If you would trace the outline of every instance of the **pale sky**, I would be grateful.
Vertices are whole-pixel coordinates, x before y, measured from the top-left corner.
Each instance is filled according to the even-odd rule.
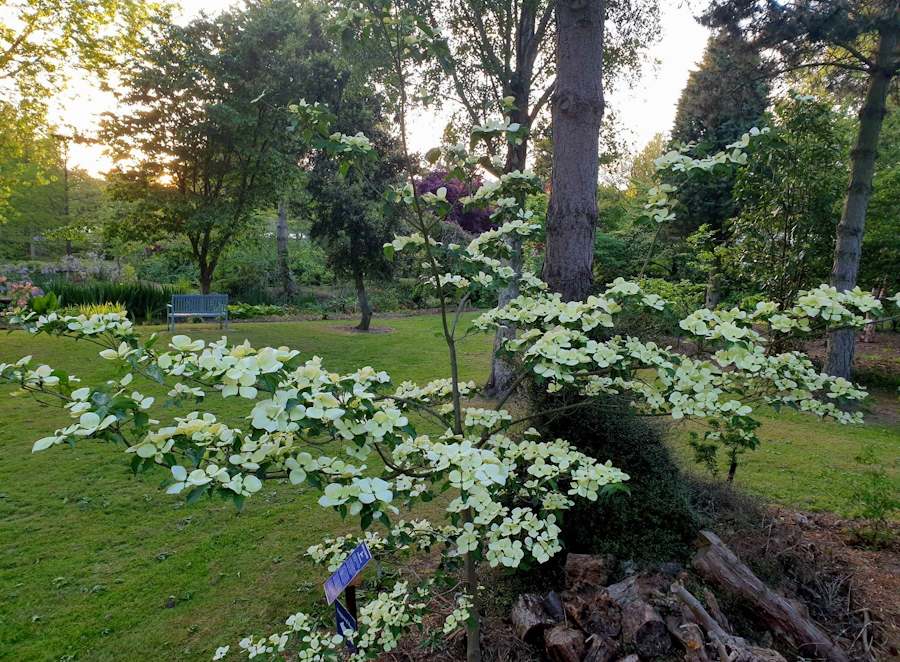
[[[618,90],[608,95],[607,102],[615,110],[626,132],[626,139],[636,149],[642,147],[653,135],[670,130],[678,98],[690,72],[700,60],[709,32],[694,21],[689,6],[682,0],[660,0],[663,8],[662,25],[662,39],[650,49],[649,60],[658,62],[657,66],[646,66],[634,88]],[[113,95],[84,80],[73,80],[66,91],[56,99],[50,112],[53,122],[89,136],[97,128],[102,113],[114,109],[117,105]],[[410,145],[413,150],[423,152],[439,144],[448,112],[428,111],[415,113],[410,124]],[[71,145],[70,162],[97,176],[111,168],[112,163],[100,145],[76,145]],[[179,21],[187,21],[204,11],[212,15],[231,4],[230,0],[181,0]]]

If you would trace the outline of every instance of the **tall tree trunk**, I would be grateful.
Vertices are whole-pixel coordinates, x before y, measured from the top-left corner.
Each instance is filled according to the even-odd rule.
[[[592,265],[597,214],[597,192],[599,157],[598,135],[604,111],[602,72],[603,37],[605,8],[603,0],[558,0],[556,6],[557,32],[557,66],[556,89],[552,101],[552,125],[553,141],[551,194],[548,213],[543,277],[553,291],[559,292],[565,300],[580,300],[586,298],[592,288]]]
[[[515,109],[510,112],[510,121],[525,126],[529,121],[529,114],[532,68],[527,60],[526,53],[530,40],[534,38],[535,24],[534,6],[526,3],[520,17],[517,47],[517,68],[511,79],[509,89],[504,91],[515,98]],[[489,397],[503,397],[512,387],[515,377],[515,365],[498,355],[498,351],[506,341],[513,338],[517,332],[514,326],[503,326],[498,329],[495,335],[492,358],[491,373],[484,389],[485,394]],[[504,172],[524,171],[526,167],[528,143],[526,137],[518,144],[508,144]],[[512,257],[509,265],[518,277],[522,270],[522,241],[516,234],[509,239],[512,252]],[[519,295],[519,286],[517,280],[513,280],[499,295],[498,306],[502,307]],[[520,207],[524,208],[525,200],[518,200]]]
[[[855,144],[851,154],[851,175],[840,222],[838,226],[831,280],[831,285],[841,291],[852,289],[856,284],[866,217],[867,206],[870,198],[879,137],[886,112],[886,99],[896,64],[894,60],[897,47],[899,30],[895,27],[888,27],[881,32],[877,57],[868,82],[868,86],[863,104],[859,112],[859,128]],[[854,355],[856,330],[846,329],[830,333],[828,337],[825,370],[830,375],[849,378]]]
[[[287,205],[286,201],[283,197],[278,204],[278,216],[276,230],[276,243],[279,278],[282,288],[282,292],[285,298],[289,300],[293,298],[297,291],[296,284],[290,267],[289,252],[289,230],[287,220]]]
[[[354,279],[361,316],[361,320],[356,329],[362,331],[368,331],[370,328],[370,324],[372,316],[372,310],[369,303],[365,286],[363,270],[356,270],[354,273]]]

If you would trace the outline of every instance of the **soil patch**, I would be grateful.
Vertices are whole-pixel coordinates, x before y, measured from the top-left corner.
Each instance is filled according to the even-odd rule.
[[[389,327],[371,327],[365,331],[361,330],[354,326],[335,326],[330,328],[335,331],[346,334],[358,334],[365,335],[386,334],[393,333],[396,329]]]
[[[864,384],[881,385],[891,387],[900,385],[900,333],[883,331],[875,334],[873,342],[864,342],[857,340],[853,364],[854,380]],[[826,351],[826,339],[818,339],[807,343],[805,350],[813,361],[818,365],[822,365]]]
[[[338,312],[329,312],[327,313],[301,313],[285,315],[258,316],[250,318],[234,319],[229,320],[230,323],[283,322],[301,321],[344,320],[350,320],[359,319],[359,314],[355,312],[344,313]],[[384,312],[378,312],[374,313],[374,319],[399,319],[419,316],[440,314],[440,308],[422,308],[424,309],[403,310]],[[479,309],[467,307],[464,312],[480,312]]]

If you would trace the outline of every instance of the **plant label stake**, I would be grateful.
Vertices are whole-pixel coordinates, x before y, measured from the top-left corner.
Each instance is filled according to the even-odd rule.
[[[357,622],[355,617],[342,605],[340,601],[334,601],[336,621],[336,627],[338,634],[342,636],[350,653],[354,653],[358,650],[348,636],[348,635],[357,631]]]
[[[372,555],[364,541],[358,545],[324,584],[326,598],[329,604],[334,603],[335,608],[337,632],[345,638],[347,648],[351,653],[356,652],[356,648],[345,633],[357,631],[357,615],[356,586],[361,582],[360,574],[372,559]],[[340,594],[346,590],[347,607],[345,608],[337,599]]]
[[[328,604],[332,604],[337,598],[353,581],[373,558],[367,546],[364,542],[359,544],[341,565],[324,584],[324,588]],[[355,594],[353,598],[355,603]]]

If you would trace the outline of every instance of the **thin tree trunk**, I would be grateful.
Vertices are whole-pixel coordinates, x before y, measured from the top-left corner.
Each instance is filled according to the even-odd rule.
[[[717,257],[712,265],[708,275],[707,286],[705,296],[705,307],[710,310],[714,310],[719,303],[721,296],[721,287],[720,264]]]
[[[200,269],[199,282],[201,294],[209,294],[211,290],[211,283],[213,274],[213,270],[209,267],[203,264]]]
[[[496,331],[493,348],[491,372],[484,390],[486,396],[500,398],[506,395],[515,380],[515,366],[497,354],[505,342],[515,337],[516,330],[515,326],[502,326]],[[510,121],[524,125],[528,124],[528,112],[530,100],[530,90],[531,68],[522,62],[518,65],[525,68],[525,73],[519,72],[513,75],[510,92],[515,99],[516,108],[510,113]],[[509,239],[512,255],[509,265],[517,277],[500,292],[498,306],[502,307],[519,295],[518,279],[522,270],[522,241],[516,234]],[[521,143],[508,145],[504,172],[524,171],[526,166],[528,141],[526,137]],[[519,37],[526,42],[534,36],[534,19],[533,10],[526,16],[527,8],[523,8],[523,17],[521,23],[523,34]],[[524,45],[520,43],[517,52],[524,58]],[[518,200],[520,207],[524,208],[525,199]]]
[[[472,605],[471,609],[475,612],[476,617],[468,619],[466,627],[466,658],[467,662],[480,662],[482,658],[480,644],[480,619],[478,615],[478,586],[476,565],[472,551],[465,552],[464,559],[465,585],[467,593]],[[466,510],[463,515],[464,522],[472,522],[472,511]]]
[[[365,288],[364,275],[361,270],[354,271],[354,280],[361,316],[361,320],[356,329],[362,331],[368,331],[370,328],[370,324],[372,316],[372,311],[367,297],[367,293]]]
[[[287,220],[287,207],[286,200],[282,198],[279,202],[278,207],[278,216],[276,230],[276,240],[277,258],[279,274],[279,280],[281,284],[284,297],[289,300],[293,298],[296,293],[296,283],[290,268],[289,249],[289,230]]]
[[[732,454],[730,461],[729,468],[727,476],[727,483],[733,483],[737,468],[738,468],[738,463],[736,454]]]
[[[494,341],[491,373],[484,390],[487,397],[503,397],[511,388],[515,378],[515,366],[505,358],[497,354],[504,343],[515,337],[516,327],[509,325],[505,325],[497,329]],[[517,275],[521,274],[522,266],[521,239],[515,238],[510,241],[512,252],[512,256],[509,265]],[[519,283],[514,279],[509,285],[500,292],[498,304],[501,308],[519,295]]]
[[[548,213],[543,277],[553,291],[559,292],[565,300],[580,300],[586,298],[592,288],[592,265],[597,214],[597,192],[599,157],[598,135],[604,111],[602,72],[603,37],[605,8],[603,0],[558,0],[556,7],[557,29],[557,68],[556,89],[552,101],[552,131],[553,135],[552,186]]]
[[[840,291],[851,289],[856,285],[868,203],[870,198],[879,138],[886,111],[886,100],[895,65],[894,59],[898,40],[898,29],[887,28],[880,35],[879,47],[875,65],[869,79],[865,98],[859,113],[859,128],[855,144],[851,154],[851,175],[837,234],[831,284]],[[849,378],[854,355],[856,331],[851,328],[830,333],[828,337],[825,371],[830,375]]]

